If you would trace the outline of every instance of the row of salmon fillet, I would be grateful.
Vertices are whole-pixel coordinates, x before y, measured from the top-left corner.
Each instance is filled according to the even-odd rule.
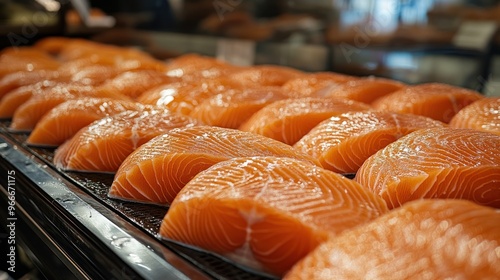
[[[85,40],[52,37],[44,39],[30,47],[3,50],[0,55],[0,117],[11,120],[10,129],[14,132],[30,132],[26,144],[55,148],[54,166],[67,171],[116,173],[108,196],[114,199],[169,206],[159,232],[159,237],[211,252],[246,268],[288,279],[495,279],[500,273],[500,212],[494,208],[500,208],[500,98],[486,97],[474,91],[443,84],[408,85],[393,80],[371,77],[356,77],[333,73],[307,73],[285,67],[267,65],[240,67],[191,53],[163,63],[138,50],[100,44]],[[350,180],[345,174],[356,175]]]

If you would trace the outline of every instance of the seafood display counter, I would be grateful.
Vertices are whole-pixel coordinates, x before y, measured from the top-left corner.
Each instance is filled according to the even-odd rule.
[[[13,133],[8,132],[8,122],[2,122],[0,128],[0,186],[0,199],[3,208],[12,207],[0,211],[2,221],[11,223],[15,228],[9,228],[13,233],[16,249],[13,265],[19,261],[19,248],[23,249],[43,275],[49,279],[269,279],[262,275],[257,275],[240,269],[212,255],[158,239],[157,234],[161,221],[167,210],[163,207],[114,201],[106,197],[107,191],[114,177],[110,174],[76,173],[58,171],[52,164],[53,150],[30,147],[24,144],[27,134]]]

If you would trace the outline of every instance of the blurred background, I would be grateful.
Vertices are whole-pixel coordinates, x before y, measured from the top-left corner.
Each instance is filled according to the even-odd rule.
[[[500,24],[500,0],[494,0],[311,0],[279,0],[275,1],[251,0],[135,0],[128,1],[103,0],[0,0],[0,31],[2,35],[1,47],[28,45],[45,36],[60,36],[83,37],[111,44],[132,46],[146,50],[159,58],[166,59],[188,52],[195,52],[211,56],[224,57],[220,50],[248,53],[248,47],[255,54],[249,58],[251,64],[281,64],[309,71],[333,71],[357,75],[373,75],[392,78],[409,83],[416,83],[437,81],[477,89],[488,95],[500,95],[500,34],[497,29]],[[227,44],[229,38],[233,48],[221,47],[221,42]]]

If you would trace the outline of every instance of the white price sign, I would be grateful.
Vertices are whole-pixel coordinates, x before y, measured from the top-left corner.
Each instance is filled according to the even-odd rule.
[[[217,53],[216,57],[221,60],[228,62],[235,65],[242,66],[249,66],[254,64],[255,56],[255,42],[246,40],[224,39],[219,39],[217,42]]]
[[[496,22],[486,21],[466,21],[461,24],[459,29],[453,39],[454,45],[459,47],[480,50],[486,50],[490,42],[498,27]]]

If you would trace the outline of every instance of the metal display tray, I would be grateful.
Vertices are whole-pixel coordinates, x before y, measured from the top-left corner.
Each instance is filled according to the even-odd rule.
[[[245,280],[269,278],[242,269],[213,255],[160,239],[157,234],[161,221],[168,209],[163,207],[114,200],[107,198],[107,192],[113,179],[113,174],[63,172],[52,166],[53,149],[35,148],[24,144],[28,134],[15,134],[8,131],[8,122],[2,121],[0,125],[0,192],[1,206],[0,217],[4,221],[15,217],[17,244],[22,244],[44,275],[56,279],[240,279]],[[15,213],[8,213],[6,203],[11,200],[15,200]],[[8,172],[14,173],[14,178],[7,176]],[[8,192],[15,188],[15,195]]]

